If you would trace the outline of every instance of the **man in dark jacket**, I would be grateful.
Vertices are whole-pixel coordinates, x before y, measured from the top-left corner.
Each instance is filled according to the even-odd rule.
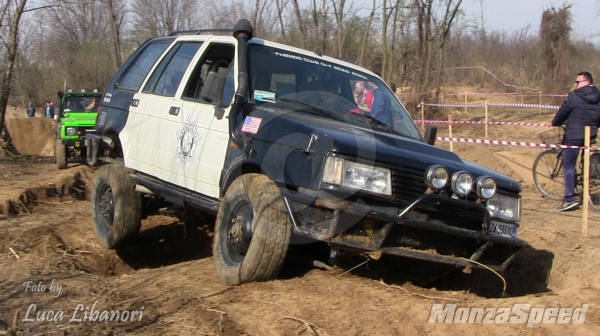
[[[552,126],[560,126],[566,122],[565,131],[565,145],[578,146],[584,146],[584,138],[585,126],[591,126],[591,139],[595,139],[597,135],[597,131],[600,124],[600,92],[593,83],[592,75],[588,72],[581,72],[577,74],[575,82],[575,89],[569,93],[567,98],[561,106],[552,121]],[[557,211],[564,211],[576,209],[580,204],[575,197],[574,192],[576,180],[575,168],[580,148],[565,148],[563,151],[563,167],[565,187],[565,194],[562,205],[557,208]]]

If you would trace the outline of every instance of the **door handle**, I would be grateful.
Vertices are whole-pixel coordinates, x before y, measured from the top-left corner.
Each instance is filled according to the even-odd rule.
[[[169,111],[169,114],[172,115],[177,116],[179,114],[180,110],[180,108],[175,106],[172,106]]]
[[[140,99],[132,99],[131,104],[131,106],[137,107],[138,106],[140,101],[138,100]]]

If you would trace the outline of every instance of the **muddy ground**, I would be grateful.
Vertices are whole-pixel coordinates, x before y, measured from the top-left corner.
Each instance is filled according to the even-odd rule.
[[[54,122],[40,118],[26,119],[24,110],[13,109],[9,114],[8,126],[16,146],[24,155],[18,158],[0,158],[0,310],[0,334],[17,335],[404,335],[527,334],[531,335],[600,334],[600,213],[589,213],[588,236],[582,236],[582,210],[556,214],[557,202],[543,199],[535,189],[531,176],[531,166],[540,149],[454,143],[454,150],[462,156],[507,174],[521,182],[523,189],[523,217],[518,235],[529,243],[503,275],[507,284],[504,298],[496,291],[504,285],[499,278],[487,273],[476,291],[469,275],[431,264],[396,258],[369,259],[360,255],[346,258],[333,271],[315,267],[310,262],[315,258],[322,258],[327,252],[321,244],[297,244],[292,247],[278,280],[231,287],[224,285],[217,277],[211,251],[214,217],[196,212],[171,211],[144,219],[139,237],[123,248],[108,250],[99,246],[93,232],[89,196],[94,170],[82,164],[72,162],[67,170],[57,170],[53,162]],[[503,323],[505,315],[492,315],[492,323],[427,323],[433,304],[456,304],[457,308],[513,308],[514,303],[543,308],[579,308],[578,323],[537,323],[533,315],[531,321],[508,320],[521,323]],[[555,111],[490,108],[490,119],[498,121],[549,122]],[[536,141],[540,127],[498,125],[489,127],[489,139]],[[453,127],[454,136],[483,139],[484,127],[477,125]],[[454,120],[482,120],[484,110],[462,111],[453,111]],[[97,321],[112,311],[122,314],[119,321]],[[449,132],[442,127],[438,135],[446,136]],[[438,142],[438,146],[448,148],[448,143]]]

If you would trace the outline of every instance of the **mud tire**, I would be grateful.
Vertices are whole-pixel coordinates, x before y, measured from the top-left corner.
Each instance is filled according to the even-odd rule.
[[[292,228],[290,218],[286,211],[283,199],[276,184],[266,176],[258,174],[247,174],[239,177],[231,184],[221,202],[217,216],[215,228],[215,238],[213,246],[213,254],[218,274],[222,281],[229,285],[236,285],[253,281],[264,281],[276,278],[283,264],[288,248]]]
[[[66,169],[67,167],[66,148],[63,144],[61,139],[57,139],[55,143],[55,162],[57,165],[58,169]]]
[[[140,194],[135,191],[135,185],[129,176],[127,169],[123,166],[119,164],[108,164],[99,168],[93,182],[91,194],[91,200],[92,214],[95,232],[101,245],[106,248],[114,248],[127,238],[137,234],[140,230],[141,202]]]

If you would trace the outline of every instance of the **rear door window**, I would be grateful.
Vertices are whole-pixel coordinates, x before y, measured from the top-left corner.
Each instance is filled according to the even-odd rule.
[[[157,60],[163,53],[170,44],[170,42],[158,42],[149,44],[144,51],[140,53],[140,54],[125,73],[121,79],[117,84],[117,88],[129,90],[138,91],[147,75]]]

